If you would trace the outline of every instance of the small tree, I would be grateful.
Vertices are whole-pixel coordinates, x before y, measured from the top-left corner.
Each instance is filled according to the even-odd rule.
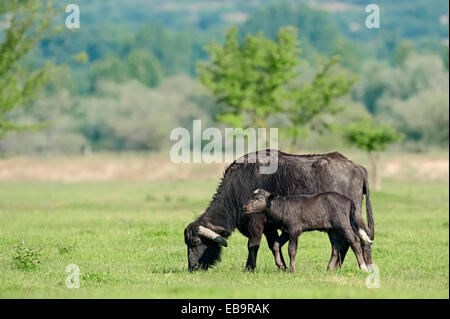
[[[198,65],[198,70],[201,82],[212,91],[218,102],[223,103],[224,108],[217,118],[220,121],[238,127],[246,126],[255,124],[259,127],[265,127],[267,116],[283,110],[282,97],[285,93],[287,84],[297,75],[295,68],[299,62],[299,52],[296,29],[292,27],[285,27],[280,29],[275,40],[271,40],[265,37],[261,33],[247,36],[241,45],[237,37],[237,28],[233,27],[228,32],[225,44],[221,46],[215,43],[210,44],[206,49],[212,57],[208,63]],[[244,115],[248,116],[252,123],[244,123]]]
[[[41,0],[8,0],[0,2],[0,18],[6,26],[6,30],[0,30],[3,32],[0,43],[0,139],[9,131],[25,129],[24,127],[10,122],[6,117],[7,113],[17,107],[22,106],[33,98],[43,87],[47,82],[49,78],[50,65],[46,65],[35,70],[31,70],[22,63],[23,59],[44,36],[46,35],[51,23],[51,16],[52,8],[49,3],[42,5]]]
[[[334,114],[340,111],[341,107],[333,103],[335,98],[348,94],[356,80],[356,77],[351,76],[343,72],[337,73],[332,69],[339,61],[338,56],[326,61],[322,68],[315,76],[312,82],[305,85],[298,89],[294,88],[291,93],[293,102],[289,108],[287,113],[291,122],[291,126],[287,130],[288,135],[292,136],[292,149],[295,150],[297,145],[297,141],[300,136],[307,134],[310,128],[311,122],[321,114],[326,113]]]
[[[379,158],[378,152],[386,150],[389,144],[399,141],[401,139],[402,135],[398,133],[391,127],[384,125],[376,125],[372,120],[364,120],[350,125],[346,130],[346,139],[360,149],[365,151],[368,153],[371,164],[372,186],[373,184],[375,189],[380,189],[380,183],[377,168],[377,162]]]
[[[198,66],[200,81],[211,90],[218,102],[224,105],[216,120],[238,127],[254,125],[265,128],[267,116],[285,111],[290,121],[289,126],[284,130],[292,139],[292,145],[294,149],[299,136],[308,131],[312,121],[320,114],[327,112],[332,113],[338,112],[341,108],[333,104],[334,99],[348,93],[356,79],[344,72],[337,72],[333,67],[338,63],[339,59],[335,57],[325,62],[322,68],[311,82],[299,87],[296,83],[300,79],[301,75],[297,67],[300,63],[300,49],[298,48],[297,31],[294,27],[284,27],[280,29],[275,40],[270,40],[259,33],[255,35],[247,35],[243,43],[239,43],[237,36],[237,28],[233,27],[229,31],[224,45],[211,44],[207,49],[211,56],[210,61]],[[249,117],[249,122],[244,124],[245,116]]]

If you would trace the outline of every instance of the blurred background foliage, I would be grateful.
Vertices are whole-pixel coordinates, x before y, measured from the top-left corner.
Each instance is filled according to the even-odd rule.
[[[198,65],[211,59],[205,47],[213,41],[222,46],[231,27],[236,26],[237,38],[242,44],[248,34],[259,34],[275,41],[280,28],[288,25],[296,28],[300,52],[297,70],[301,76],[292,83],[299,89],[299,105],[304,108],[301,92],[313,101],[325,99],[308,93],[318,79],[339,74],[349,74],[343,81],[356,80],[334,95],[333,105],[339,107],[339,112],[326,112],[308,120],[309,134],[298,134],[304,123],[296,122],[288,113],[272,114],[265,120],[265,125],[286,128],[281,134],[280,147],[292,147],[293,136],[301,141],[293,147],[319,150],[341,149],[348,146],[345,133],[331,128],[335,126],[348,126],[354,122],[368,119],[394,127],[403,137],[397,147],[410,151],[426,151],[432,148],[448,148],[449,126],[448,19],[450,6],[446,0],[417,0],[377,1],[381,10],[381,29],[367,29],[364,23],[367,16],[363,8],[371,1],[359,0],[322,0],[294,1],[254,0],[250,1],[162,0],[96,1],[72,0],[81,7],[81,29],[69,30],[63,26],[67,14],[59,1],[51,1],[59,12],[53,13],[53,26],[60,29],[58,33],[38,34],[33,48],[17,62],[17,66],[35,74],[51,63],[57,70],[40,95],[16,103],[21,106],[0,113],[0,123],[13,123],[16,127],[41,126],[42,130],[12,131],[0,139],[0,154],[79,153],[97,151],[159,151],[170,147],[169,133],[175,127],[192,128],[192,119],[202,119],[202,127],[225,127],[218,120],[224,108],[199,79]],[[11,8],[3,5],[0,9],[0,44],[4,43],[10,28]],[[320,74],[333,60],[326,77]],[[6,85],[2,85],[2,98],[6,95]],[[0,82],[7,79],[1,74]],[[3,60],[6,51],[1,51]]]

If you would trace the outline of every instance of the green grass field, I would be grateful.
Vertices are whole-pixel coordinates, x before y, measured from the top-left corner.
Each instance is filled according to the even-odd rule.
[[[21,182],[0,182],[0,298],[449,298],[449,184],[444,182],[420,182],[402,183],[386,180],[381,191],[372,193],[376,230],[375,242],[373,246],[373,260],[380,270],[380,289],[369,289],[364,285],[367,274],[359,271],[354,254],[350,251],[342,269],[334,272],[325,272],[331,250],[327,234],[317,232],[307,233],[300,237],[297,258],[297,274],[278,272],[264,238],[259,252],[257,270],[253,273],[243,272],[247,255],[246,238],[237,231],[229,238],[229,247],[224,249],[221,262],[214,268],[206,272],[189,273],[183,236],[184,227],[204,210],[216,188],[217,180],[209,179],[198,181],[158,182],[84,182],[76,183],[19,181]],[[29,270],[20,269],[12,262],[17,253],[17,244],[22,241],[27,248],[41,249],[38,268]],[[76,264],[81,270],[80,289],[66,289],[67,264]],[[283,252],[287,259],[286,245]]]

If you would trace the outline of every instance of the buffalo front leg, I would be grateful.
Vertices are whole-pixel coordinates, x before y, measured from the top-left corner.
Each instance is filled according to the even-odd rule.
[[[263,216],[258,218],[259,217],[252,218],[249,224],[249,230],[248,228],[249,233],[248,248],[248,257],[246,265],[245,270],[249,271],[253,271],[256,267],[256,261],[261,239],[263,233],[266,220],[264,216]]]

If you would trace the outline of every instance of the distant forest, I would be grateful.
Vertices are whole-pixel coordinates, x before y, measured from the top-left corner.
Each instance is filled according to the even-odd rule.
[[[46,152],[78,153],[86,150],[103,151],[146,150],[157,151],[167,147],[169,133],[172,128],[182,126],[191,129],[192,119],[202,119],[206,125],[219,125],[214,121],[219,107],[197,79],[197,64],[210,58],[203,48],[212,41],[222,44],[229,28],[234,25],[238,26],[240,40],[247,35],[259,32],[273,39],[281,26],[294,25],[298,30],[303,64],[299,67],[306,78],[312,78],[322,58],[340,57],[338,68],[347,70],[358,79],[349,95],[340,100],[346,109],[328,122],[346,126],[356,116],[371,117],[393,126],[405,136],[400,147],[410,151],[423,151],[433,147],[448,147],[449,127],[449,110],[448,71],[449,3],[445,0],[384,0],[375,2],[381,7],[381,29],[367,29],[364,24],[367,14],[363,9],[372,1],[356,0],[329,1],[325,0],[293,1],[259,0],[247,1],[154,0],[103,1],[73,0],[81,9],[81,28],[74,30],[63,28],[56,35],[42,40],[23,62],[33,67],[51,61],[58,67],[56,78],[39,98],[7,116],[18,123],[35,123],[48,124],[47,129],[10,133],[0,143],[0,153],[5,154],[30,154]],[[319,132],[313,132],[305,140],[304,147],[327,148],[344,143],[338,133],[326,138]],[[63,11],[55,19],[55,25],[64,26],[65,15]]]

